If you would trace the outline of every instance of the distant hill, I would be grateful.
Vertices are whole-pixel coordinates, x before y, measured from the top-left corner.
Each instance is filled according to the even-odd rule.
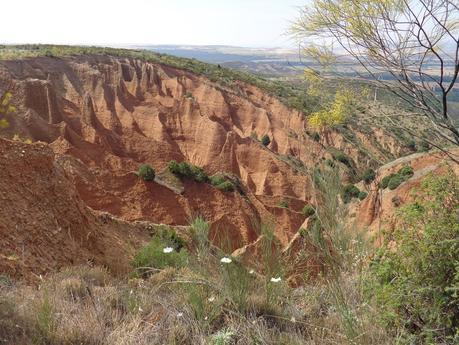
[[[225,46],[194,46],[172,45],[154,45],[150,46],[137,46],[134,48],[149,50],[163,54],[167,54],[185,58],[196,59],[205,62],[220,65],[231,68],[272,77],[300,75],[304,68],[304,62],[300,60],[299,56],[297,51],[291,49],[279,48],[252,48]]]

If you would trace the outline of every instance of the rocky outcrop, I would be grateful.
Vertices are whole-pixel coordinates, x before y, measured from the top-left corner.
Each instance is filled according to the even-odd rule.
[[[377,172],[376,179],[369,186],[360,185],[361,190],[366,188],[369,193],[366,199],[360,203],[351,204],[350,216],[350,220],[357,229],[363,230],[379,239],[382,234],[382,230],[389,230],[395,225],[397,220],[396,213],[397,209],[413,199],[414,194],[425,178],[432,174],[437,175],[444,174],[447,169],[452,169],[459,177],[459,166],[451,160],[445,153],[434,151],[433,152],[415,154],[398,159],[381,167]],[[379,184],[384,177],[397,172],[405,165],[412,166],[414,175],[394,190],[379,188]],[[457,157],[459,156],[459,150],[454,149],[449,152]]]

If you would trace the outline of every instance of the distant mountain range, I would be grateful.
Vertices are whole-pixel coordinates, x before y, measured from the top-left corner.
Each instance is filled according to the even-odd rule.
[[[294,75],[301,74],[305,66],[300,59],[297,51],[291,49],[281,48],[253,48],[226,46],[201,46],[179,45],[149,45],[147,46],[141,46],[129,47],[151,50],[160,53],[195,59],[210,63],[217,64],[227,67],[274,77]]]

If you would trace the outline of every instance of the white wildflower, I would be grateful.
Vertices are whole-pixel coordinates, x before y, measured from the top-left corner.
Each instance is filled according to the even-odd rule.
[[[255,273],[254,269],[251,269],[249,272],[249,274],[253,275]]]
[[[208,297],[208,301],[212,303],[213,302],[215,301],[215,297],[213,296],[212,295],[209,299]]]
[[[220,261],[222,263],[228,264],[232,262],[232,261],[231,259],[227,257],[223,257]]]
[[[281,280],[281,277],[273,277],[269,280],[274,283],[278,283],[281,282],[282,278]]]
[[[179,317],[179,318],[183,316],[183,314],[184,313],[181,312],[177,313],[177,317]]]
[[[174,248],[170,247],[166,247],[163,249],[163,253],[170,253],[174,251]]]

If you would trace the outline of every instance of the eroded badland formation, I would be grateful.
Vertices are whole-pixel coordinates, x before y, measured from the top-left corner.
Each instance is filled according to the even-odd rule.
[[[307,123],[304,115],[287,107],[274,97],[242,81],[230,88],[180,69],[130,58],[88,55],[62,58],[40,57],[0,62],[0,86],[9,88],[14,96],[16,111],[5,134],[11,138],[14,134],[33,140],[32,145],[0,138],[0,271],[15,277],[33,281],[39,276],[66,266],[90,262],[106,266],[114,272],[129,272],[133,252],[147,241],[156,224],[176,225],[178,231],[197,215],[203,216],[211,224],[210,239],[217,245],[229,238],[232,249],[240,253],[251,252],[259,236],[259,224],[269,221],[275,223],[275,235],[286,249],[298,237],[297,232],[308,223],[301,211],[304,206],[315,202],[308,171],[332,157],[330,147],[351,157],[354,172],[360,173],[369,167],[375,168],[409,152],[398,140],[379,127],[351,128],[365,152],[334,129],[324,132],[317,141],[307,133]],[[392,170],[390,166],[384,167],[373,184],[359,186],[370,193],[364,201],[352,201],[349,221],[357,220],[359,227],[376,231],[385,216],[391,214],[395,195],[404,202],[412,187],[428,172],[438,169],[443,158],[440,154],[422,154],[412,159],[415,176],[395,191],[378,191],[377,182]],[[237,186],[235,192],[225,192],[205,183],[174,179],[166,169],[170,160],[185,161],[203,168],[208,175],[223,174]],[[145,162],[156,170],[155,182],[144,182],[133,173]],[[272,142],[266,147],[254,139],[268,134]],[[343,180],[355,182],[343,169]],[[289,207],[278,207],[283,201]]]

